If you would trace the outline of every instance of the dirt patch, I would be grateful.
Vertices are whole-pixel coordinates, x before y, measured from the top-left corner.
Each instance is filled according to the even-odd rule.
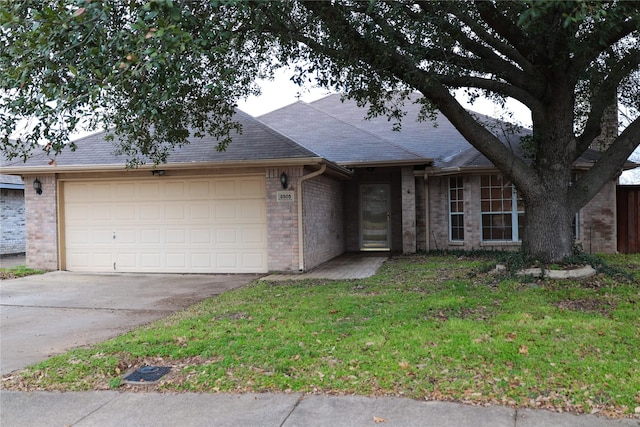
[[[243,312],[234,312],[230,313],[227,313],[214,318],[212,319],[216,321],[223,320],[242,320],[246,319],[251,320],[251,317],[249,313]]]
[[[615,304],[610,302],[599,299],[566,299],[553,304],[557,307],[563,310],[579,311],[589,313],[597,313],[610,318],[611,311],[615,309]]]
[[[436,309],[432,309],[423,315],[424,320],[433,320],[446,321],[452,318],[462,319],[485,320],[489,318],[490,314],[486,306],[478,306],[476,307],[464,307],[458,308]]]

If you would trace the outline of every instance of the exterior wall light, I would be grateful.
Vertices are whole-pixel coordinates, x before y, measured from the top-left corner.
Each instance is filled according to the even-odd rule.
[[[288,185],[288,178],[287,174],[283,171],[280,176],[280,182],[281,184],[283,189],[287,189]]]
[[[43,191],[41,182],[36,178],[33,183],[33,187],[36,193],[36,194],[41,195]]]

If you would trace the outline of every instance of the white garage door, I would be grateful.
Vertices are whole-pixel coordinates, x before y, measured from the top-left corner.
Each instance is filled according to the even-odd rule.
[[[63,192],[66,269],[72,271],[122,272],[223,273],[259,273],[267,271],[267,238],[265,181],[263,176],[244,176],[240,177],[175,178],[163,177],[121,181],[65,182]]]

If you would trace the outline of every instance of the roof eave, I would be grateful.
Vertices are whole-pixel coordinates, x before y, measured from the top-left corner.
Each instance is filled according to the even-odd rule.
[[[357,162],[337,162],[338,165],[348,168],[382,167],[403,166],[428,165],[433,163],[434,159],[428,158],[422,159],[398,160],[361,161]]]
[[[155,165],[151,164],[145,164],[133,169],[142,170],[151,170],[155,169],[174,170],[196,169],[211,168],[222,169],[244,167],[267,167],[298,166],[320,164],[327,161],[320,157],[302,157],[300,158],[288,158],[261,160],[243,160],[211,162],[178,162]],[[10,166],[2,168],[3,173],[9,175],[32,174],[70,173],[93,172],[109,172],[127,170],[125,163],[114,164],[76,165],[53,165],[31,166]]]
[[[246,168],[255,167],[280,167],[303,166],[310,166],[326,164],[333,174],[346,178],[353,176],[351,171],[340,165],[331,162],[321,157],[302,157],[300,158],[289,158],[262,160],[247,160],[216,162],[179,162],[155,165],[151,164],[147,164],[139,166],[134,170],[152,170],[156,169],[169,170],[217,169],[229,169],[242,167]],[[55,165],[31,166],[21,166],[3,167],[3,173],[10,175],[44,174],[67,173],[106,172],[113,172],[122,171],[127,169],[124,164],[104,164],[100,165],[67,165],[63,166]]]

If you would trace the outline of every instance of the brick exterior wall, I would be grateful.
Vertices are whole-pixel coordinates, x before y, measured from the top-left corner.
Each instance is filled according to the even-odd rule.
[[[582,245],[583,250],[588,253],[615,253],[617,250],[617,235],[616,220],[617,216],[616,203],[616,184],[614,180],[605,185],[601,191],[586,205],[582,208],[579,214],[579,230],[578,243]]]
[[[343,189],[342,182],[325,175],[321,175],[302,182],[303,196],[304,263],[305,271],[341,254],[345,251],[345,238]]]
[[[24,190],[12,189],[1,189],[0,206],[0,222],[1,226],[0,249],[0,255],[25,253],[26,246],[25,239],[25,209]]]
[[[25,187],[30,188],[25,191],[26,249],[26,265],[30,268],[49,270],[58,270],[58,244],[57,221],[57,180],[55,175],[38,175],[37,177],[42,185],[42,194],[38,195],[31,189],[29,184],[35,180],[36,176],[24,176]]]
[[[267,169],[266,174],[266,200],[268,228],[268,265],[270,271],[299,271],[298,213],[297,208],[297,182],[303,173],[302,167],[279,169]],[[277,191],[293,191],[295,199],[291,201],[277,202]],[[289,184],[287,189],[283,190],[280,180],[280,176],[283,171],[288,175]]]
[[[426,184],[429,192],[429,226],[429,249],[468,250],[478,249],[495,250],[511,250],[520,248],[520,242],[482,242],[480,226],[481,211],[480,198],[480,176],[463,176],[464,206],[464,242],[449,242],[449,218],[448,203],[449,177],[432,176],[427,178]],[[605,186],[598,195],[587,204],[579,213],[579,235],[577,243],[581,244],[585,252],[598,253],[616,253],[617,242],[616,237],[616,217],[615,182],[612,181]]]
[[[427,246],[427,238],[426,234],[427,230],[427,226],[426,197],[426,187],[424,177],[420,176],[415,178],[416,206],[416,251],[425,251],[429,249]]]

